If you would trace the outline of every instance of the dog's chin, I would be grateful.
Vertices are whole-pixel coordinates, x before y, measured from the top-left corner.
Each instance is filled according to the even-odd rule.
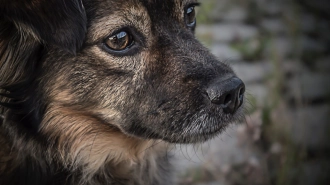
[[[217,130],[212,131],[210,132],[206,131],[198,133],[188,133],[180,135],[181,134],[174,134],[170,137],[167,137],[161,138],[165,141],[174,144],[188,144],[201,143],[211,139],[222,133],[222,132],[226,127],[227,126],[222,126],[224,127],[221,127]]]
[[[226,121],[218,119],[210,118],[209,120],[201,121],[197,121],[193,122],[191,126],[183,129],[182,132],[177,133],[173,133],[169,135],[166,135],[161,138],[162,139],[170,143],[185,144],[201,143],[211,139],[217,136],[223,132],[231,123],[234,123],[235,119],[233,118]]]
[[[232,114],[224,114],[222,110],[218,109],[217,111],[211,111],[208,109],[204,109],[201,111],[186,119],[182,122],[173,122],[167,125],[162,127],[162,129],[148,128],[142,128],[143,132],[137,132],[141,129],[134,130],[132,129],[124,131],[126,134],[143,139],[153,139],[162,140],[170,143],[177,144],[186,144],[201,143],[211,139],[217,136],[225,130],[230,124],[243,119],[243,108],[239,108],[236,113]],[[173,126],[178,124],[183,125],[173,130]]]
[[[171,143],[179,143],[183,144],[196,143],[201,143],[211,139],[217,136],[223,132],[230,124],[240,121],[244,118],[244,110],[242,106],[233,114],[224,114],[223,111],[218,108],[214,111],[210,111],[209,109],[204,110],[196,114],[191,118],[193,119],[188,119],[186,123],[184,123],[185,127],[183,128],[181,132],[171,133],[171,135],[167,135],[162,139]]]

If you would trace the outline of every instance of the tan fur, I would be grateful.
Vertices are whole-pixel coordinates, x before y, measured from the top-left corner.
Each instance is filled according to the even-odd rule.
[[[88,39],[87,43],[91,43],[95,42],[99,38],[103,38],[107,37],[111,33],[123,27],[123,25],[135,27],[140,31],[150,36],[151,34],[150,26],[151,22],[150,17],[149,17],[145,8],[142,4],[138,3],[134,4],[125,1],[125,6],[124,4],[125,9],[117,9],[118,13],[114,12],[115,13],[109,13],[108,16],[103,17],[92,22],[92,24],[87,34]],[[152,40],[148,40],[149,43],[152,43]]]
[[[235,119],[236,115],[228,115],[217,102],[213,103],[206,91],[214,87],[213,81],[220,82],[223,73],[229,73],[233,76],[232,70],[219,62],[194,37],[195,23],[188,24],[187,19],[196,18],[187,14],[187,9],[195,6],[197,0],[151,1],[147,0],[108,0],[93,0],[47,1],[35,0],[28,2],[13,0],[14,4],[4,9],[5,15],[14,21],[0,17],[0,24],[9,29],[0,29],[0,50],[0,72],[3,77],[0,81],[0,114],[0,129],[0,146],[4,146],[0,153],[0,184],[41,184],[94,185],[98,184],[153,185],[167,185],[172,184],[169,154],[170,143],[193,143],[206,141],[222,131],[227,124]],[[111,47],[119,45],[125,35],[125,47]],[[18,3],[22,9],[15,11]]]
[[[11,150],[6,142],[6,141],[1,132],[1,129],[0,132],[0,144],[1,148],[0,153],[0,174],[4,174],[12,172],[11,171],[14,167],[13,159],[13,155],[11,155]]]
[[[176,15],[177,15],[178,20],[182,20],[180,21],[184,22],[184,12],[183,12],[179,10],[183,10],[185,8],[184,6],[188,4],[196,3],[199,1],[195,0],[175,0],[176,7],[180,7],[175,9],[177,10],[175,14]]]
[[[84,177],[83,181],[89,181],[93,175],[103,169],[108,165],[112,167],[116,167],[116,170],[112,172],[116,177],[127,178],[130,174],[132,175],[138,173],[145,163],[153,164],[149,166],[149,171],[156,174],[150,174],[151,178],[157,176],[156,163],[157,156],[165,152],[168,148],[167,144],[161,141],[151,140],[144,140],[128,136],[124,134],[116,128],[112,128],[90,117],[85,113],[81,113],[59,107],[52,107],[49,114],[47,114],[40,132],[50,136],[50,142],[53,140],[58,140],[59,156],[67,167],[73,169],[84,166]],[[62,129],[56,129],[59,125]],[[73,166],[69,166],[68,164],[73,164]]]
[[[33,37],[34,40],[38,42],[43,42],[39,39],[41,38],[37,35],[35,33],[30,27],[31,26],[25,25],[26,24],[19,22],[21,23],[15,23],[15,25],[17,29],[21,34],[21,38],[25,39],[29,37]]]

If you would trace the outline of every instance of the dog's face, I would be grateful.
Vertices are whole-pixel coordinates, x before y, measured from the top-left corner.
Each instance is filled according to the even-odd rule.
[[[28,7],[24,11],[29,17],[24,20],[26,16],[17,10],[13,16],[9,8],[2,10],[3,17],[7,16],[9,21],[6,29],[0,30],[2,35],[11,33],[10,28],[15,26],[24,31],[21,40],[31,37],[32,42],[22,42],[11,47],[21,47],[22,52],[21,57],[29,62],[28,55],[31,49],[25,49],[33,46],[38,60],[30,65],[39,66],[33,69],[33,77],[28,76],[33,82],[30,89],[24,91],[30,93],[31,102],[24,100],[29,106],[39,104],[31,109],[25,108],[27,113],[34,112],[33,117],[37,117],[30,126],[47,135],[67,135],[57,132],[70,130],[78,138],[78,134],[95,133],[106,136],[108,130],[115,130],[126,135],[144,139],[160,139],[175,143],[188,143],[204,141],[216,135],[229,123],[239,118],[243,111],[241,106],[243,101],[244,85],[236,76],[229,66],[219,61],[204,47],[194,38],[194,31],[196,26],[195,7],[199,3],[195,0],[85,0],[81,2],[76,0],[69,0],[65,2],[54,0],[48,2],[33,0],[29,4],[21,3]],[[82,44],[75,55],[68,53],[67,50],[74,50]],[[85,30],[83,25],[86,20],[87,34],[82,36]],[[68,3],[64,6],[52,9],[53,5],[58,5]],[[9,55],[1,55],[1,60],[7,60]],[[72,14],[77,16],[72,16],[68,13],[70,6]],[[31,11],[31,7],[35,8],[39,11]],[[60,11],[68,11],[61,15]],[[1,47],[7,44],[1,42]],[[9,45],[15,41],[8,41]],[[77,40],[71,42],[73,37]],[[42,47],[37,44],[44,43]],[[51,21],[57,21],[53,25]],[[4,61],[3,66],[8,65]],[[29,117],[23,114],[23,118]],[[37,14],[46,13],[42,16]],[[12,76],[17,77],[13,72]]]
[[[97,124],[102,124],[117,128],[125,134],[141,138],[162,139],[170,142],[185,143],[204,141],[218,133],[230,122],[234,121],[243,111],[238,107],[243,103],[238,102],[239,106],[233,111],[229,113],[224,111],[224,107],[211,101],[209,92],[208,88],[218,81],[224,81],[235,76],[230,67],[220,62],[194,38],[194,30],[196,25],[195,8],[197,1],[193,0],[126,0],[106,0],[93,1],[85,0],[85,4],[88,23],[86,39],[82,48],[76,55],[58,55],[56,48],[45,57],[40,78],[41,89],[45,97],[52,104],[46,105],[45,115],[50,114],[53,104],[70,112],[78,112],[99,121]],[[240,92],[239,97],[241,102],[243,92]]]

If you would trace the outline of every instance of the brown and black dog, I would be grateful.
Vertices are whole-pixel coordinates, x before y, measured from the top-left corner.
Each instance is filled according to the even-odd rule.
[[[244,83],[234,73],[229,66],[219,61],[195,39],[194,32],[196,24],[195,9],[199,4],[196,0],[27,0],[0,0],[0,185],[90,185],[113,184],[142,185],[167,185],[172,184],[170,176],[171,171],[168,159],[168,146],[177,143],[195,143],[205,141],[219,134],[227,125],[243,116]]]

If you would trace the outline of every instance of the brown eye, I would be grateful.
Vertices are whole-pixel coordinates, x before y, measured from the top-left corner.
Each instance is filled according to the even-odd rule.
[[[195,6],[192,6],[187,8],[185,17],[186,25],[189,27],[195,27],[196,23],[196,17]]]
[[[122,31],[112,36],[110,36],[107,40],[106,38],[105,44],[111,49],[117,51],[125,50],[127,48],[132,45],[133,41],[132,37],[129,33],[125,31]]]

